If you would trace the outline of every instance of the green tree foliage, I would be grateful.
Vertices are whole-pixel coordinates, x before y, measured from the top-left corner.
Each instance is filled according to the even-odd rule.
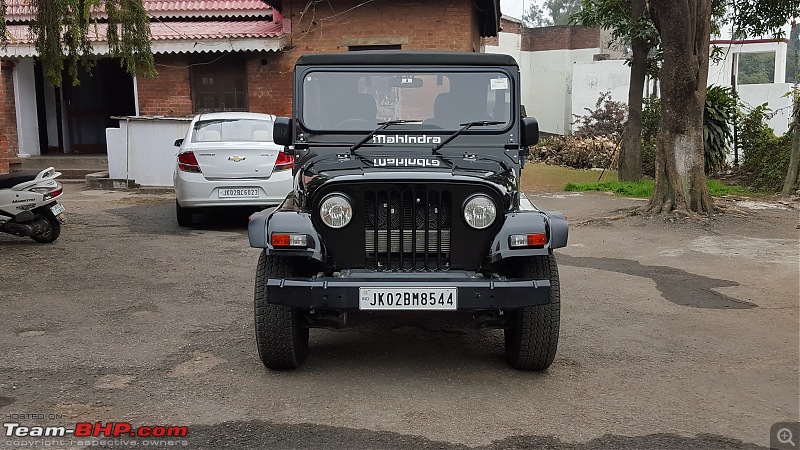
[[[723,25],[730,25],[734,36],[750,37],[769,36],[784,38],[784,33],[782,29],[792,18],[800,17],[800,0],[713,0],[715,15],[720,14],[721,16],[718,22]]]
[[[739,53],[738,78],[738,84],[766,84],[774,82],[775,64],[775,52],[769,52],[765,53]]]
[[[752,175],[750,183],[754,189],[764,191],[777,192],[782,189],[787,171],[789,166],[792,135],[791,130],[782,136],[776,136],[767,123],[772,114],[766,103],[752,109],[743,116],[738,125],[738,134],[739,146],[742,150],[743,158],[742,169]]]
[[[641,16],[634,18],[631,13],[631,0],[582,0],[582,7],[573,17],[576,22],[586,26],[599,27],[611,31],[613,38],[623,45],[629,44],[635,39],[642,39],[650,50],[657,48],[660,42],[659,36],[646,10]],[[657,52],[653,51],[651,56],[657,56]]]
[[[155,72],[150,40],[149,18],[141,0],[29,0],[28,4],[36,16],[28,27],[45,74],[49,81],[56,85],[62,84],[62,74],[66,66],[73,83],[77,84],[79,66],[91,66],[92,39],[99,37],[100,24],[106,24],[110,56],[120,58],[122,66],[133,75],[153,76]],[[5,0],[0,0],[0,15],[2,19],[0,27],[0,39],[5,46],[9,38],[6,28],[5,13]]]
[[[523,15],[522,20],[527,26],[536,27],[541,27],[559,25],[569,25],[571,22],[571,17],[581,10],[582,0],[544,0],[543,5],[533,1]]]
[[[789,43],[787,51],[786,83],[800,83],[800,27],[793,25],[790,34]]]

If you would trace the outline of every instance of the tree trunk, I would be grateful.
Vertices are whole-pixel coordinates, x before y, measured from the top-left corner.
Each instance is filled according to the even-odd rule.
[[[647,210],[654,213],[678,212],[684,214],[714,212],[716,208],[707,188],[704,167],[703,117],[708,72],[711,11],[711,0],[650,0],[653,21],[659,32],[664,53],[664,62],[660,72],[661,94],[661,113],[657,143],[655,184],[653,196],[648,205]]]
[[[642,168],[641,141],[643,94],[645,82],[649,47],[644,39],[634,38],[632,42],[632,51],[631,72],[628,96],[628,117],[622,138],[618,171],[619,181],[638,181],[643,177]],[[645,0],[631,0],[631,16],[634,21],[639,20],[645,12]]]
[[[793,133],[792,146],[790,156],[790,162],[782,192],[783,195],[790,195],[794,193],[798,190],[798,178],[800,170],[800,100],[795,99],[794,104],[794,116]]]

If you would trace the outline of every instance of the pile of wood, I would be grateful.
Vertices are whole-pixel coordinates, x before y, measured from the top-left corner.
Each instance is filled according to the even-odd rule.
[[[531,148],[529,160],[547,164],[565,166],[580,169],[603,168],[609,167],[611,160],[616,157],[617,150],[617,140],[609,136],[579,138],[574,136],[561,136],[545,140]]]

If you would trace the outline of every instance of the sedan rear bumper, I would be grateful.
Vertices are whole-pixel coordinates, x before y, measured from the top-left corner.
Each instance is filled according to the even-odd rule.
[[[273,173],[268,179],[240,179],[208,180],[200,173],[190,173],[177,171],[175,175],[175,192],[178,203],[185,208],[215,207],[224,206],[260,206],[277,205],[281,203],[292,188],[292,175],[290,170]],[[227,188],[234,189],[257,189],[259,197],[239,198],[220,198],[218,190]]]

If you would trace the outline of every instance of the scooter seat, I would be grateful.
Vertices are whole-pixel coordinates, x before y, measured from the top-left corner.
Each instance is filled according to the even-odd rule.
[[[21,183],[34,180],[41,171],[23,171],[4,175],[0,175],[0,189],[9,188]]]

